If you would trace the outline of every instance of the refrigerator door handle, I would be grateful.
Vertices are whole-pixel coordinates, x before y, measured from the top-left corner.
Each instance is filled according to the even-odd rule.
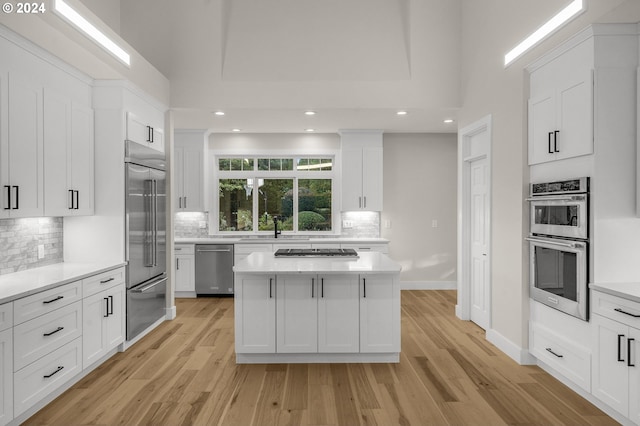
[[[144,251],[145,267],[152,267],[154,262],[153,261],[153,226],[152,203],[152,195],[153,191],[152,186],[152,180],[145,180],[144,184],[145,188],[144,194],[145,206],[144,208],[145,212],[145,232]]]
[[[148,285],[139,288],[135,288],[130,290],[131,293],[143,293],[163,283],[167,282],[168,278],[164,278]]]
[[[157,236],[158,232],[157,221],[157,214],[158,206],[157,197],[158,199],[157,190],[157,180],[153,179],[152,182],[152,188],[153,192],[152,199],[153,203],[152,207],[153,223],[153,238],[152,242],[153,246],[153,266],[157,266],[157,262],[158,240]]]

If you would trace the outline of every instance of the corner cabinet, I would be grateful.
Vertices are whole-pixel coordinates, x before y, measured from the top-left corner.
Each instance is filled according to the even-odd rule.
[[[194,212],[205,211],[205,159],[206,147],[205,133],[200,131],[176,131],[174,147],[175,183],[174,187],[176,192],[174,204],[176,212]]]
[[[381,131],[342,131],[341,135],[342,157],[342,211],[381,211],[383,206],[383,143]]]

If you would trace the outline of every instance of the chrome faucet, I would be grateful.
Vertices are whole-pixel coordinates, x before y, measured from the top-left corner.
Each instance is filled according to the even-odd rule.
[[[274,226],[274,238],[276,238],[276,240],[281,233],[281,232],[282,231],[278,230],[278,223],[279,217],[276,215],[273,216]]]

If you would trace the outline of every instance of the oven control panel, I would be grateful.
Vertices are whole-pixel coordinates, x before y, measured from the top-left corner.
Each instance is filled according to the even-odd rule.
[[[583,193],[589,192],[589,180],[588,176],[583,178],[579,178],[554,182],[534,183],[531,184],[531,195],[534,196],[558,194]]]

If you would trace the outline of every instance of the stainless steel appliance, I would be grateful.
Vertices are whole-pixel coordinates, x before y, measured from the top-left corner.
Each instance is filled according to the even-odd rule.
[[[197,295],[233,295],[234,291],[234,277],[233,273],[234,255],[234,248],[232,244],[214,244],[200,245],[195,245],[195,286]]]
[[[359,258],[358,254],[355,249],[324,248],[311,248],[307,249],[278,249],[274,254],[275,257],[331,257],[354,258]]]
[[[131,340],[159,319],[165,316],[166,298],[166,180],[165,154],[136,143],[127,141],[125,153],[126,193],[126,248],[127,264],[126,271],[127,303],[126,308],[127,340]]]
[[[588,279],[589,177],[562,181],[531,184],[531,197],[527,199],[531,204],[530,235],[526,239],[530,245],[530,298],[583,320],[588,320]]]

